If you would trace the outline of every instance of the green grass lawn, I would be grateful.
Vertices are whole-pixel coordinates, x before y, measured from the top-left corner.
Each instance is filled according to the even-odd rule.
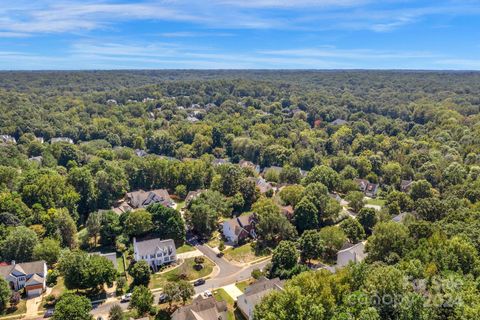
[[[246,287],[247,287],[251,284],[255,282],[255,280],[253,279],[249,279],[247,280],[246,280],[239,282],[236,283],[237,288],[243,292],[245,292]]]
[[[225,255],[224,256],[227,260],[235,262],[243,263],[247,263],[260,258],[268,255],[268,252],[261,252],[259,253],[255,252],[254,248],[252,243],[248,243],[241,246],[233,248],[229,248],[224,251]]]
[[[218,247],[220,243],[220,233],[218,231],[214,231],[211,238],[207,243],[207,245],[213,248]]]
[[[231,297],[224,289],[217,289],[212,292],[213,295],[217,301],[225,301],[227,304],[228,310],[227,319],[230,320],[245,320],[245,319],[239,310],[235,308],[234,300]]]
[[[187,244],[185,244],[180,247],[176,248],[176,252],[177,254],[193,251],[196,249],[192,246]]]
[[[168,282],[175,282],[181,280],[182,278],[188,281],[191,281],[208,276],[213,270],[214,264],[213,262],[206,258],[203,264],[203,269],[198,271],[194,269],[195,261],[194,263],[194,258],[189,258],[184,261],[180,266],[164,273],[159,274],[159,273],[152,275],[150,283],[150,288],[161,288]]]
[[[26,313],[26,300],[22,299],[21,299],[16,308],[10,308],[10,307],[2,311],[0,311],[0,319],[4,317],[9,317],[9,320],[12,319],[19,319],[23,317],[21,315]],[[13,316],[18,315],[18,318]]]
[[[185,207],[185,201],[176,201],[177,206],[176,209],[176,210],[180,211],[181,210]]]
[[[385,205],[386,201],[382,199],[368,199],[366,202],[366,204],[373,205],[377,205],[383,207]]]
[[[125,272],[125,267],[123,258],[123,254],[117,252],[117,267],[118,271],[120,274],[124,274]]]

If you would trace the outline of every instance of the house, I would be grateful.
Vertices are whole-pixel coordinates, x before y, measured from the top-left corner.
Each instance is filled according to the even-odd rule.
[[[200,296],[193,300],[191,304],[178,308],[171,316],[171,320],[227,320],[227,311],[228,313],[227,305],[225,301],[218,301],[213,297],[206,298],[204,299]]]
[[[117,101],[114,99],[109,99],[105,102],[109,105],[117,105]]]
[[[152,204],[159,203],[167,207],[173,207],[174,203],[171,199],[167,190],[163,189],[157,189],[149,191],[140,190],[128,193],[127,193],[126,197],[126,201],[130,207],[134,208],[132,209],[144,208]]]
[[[349,123],[345,120],[339,118],[331,122],[331,125],[337,126],[341,126],[346,124]]]
[[[63,143],[61,142],[66,143],[72,144],[74,143],[72,139],[71,138],[63,137],[58,137],[56,138],[52,138],[50,141],[51,144],[58,143]]]
[[[46,262],[42,260],[42,261],[29,262],[25,263],[16,263],[14,261],[9,265],[0,266],[0,276],[6,280],[12,290],[18,291],[24,289],[28,297],[31,297],[41,295],[46,288],[47,267]]]
[[[379,185],[377,184],[371,183],[367,180],[363,179],[355,179],[355,181],[359,187],[359,188],[366,196],[371,197],[375,197],[378,191]]]
[[[36,141],[42,144],[44,143],[44,138],[42,137],[35,137],[35,141]]]
[[[185,199],[185,205],[187,205],[193,200],[198,197],[201,193],[205,191],[206,190],[200,189],[199,190],[193,191],[189,191]]]
[[[413,182],[412,180],[401,180],[400,189],[403,192],[407,192],[409,191],[411,186]]]
[[[134,152],[136,156],[140,157],[144,157],[148,155],[148,154],[145,150],[139,149],[135,149],[135,151]]]
[[[244,160],[242,160],[239,162],[239,166],[242,168],[246,168],[250,169],[254,172],[258,174],[260,173],[260,167],[259,165],[255,165],[253,162]]]
[[[364,260],[367,254],[365,252],[365,247],[366,241],[362,242],[355,244],[346,244],[341,250],[337,252],[337,262],[336,267],[343,267],[347,265],[351,262],[360,262]]]
[[[153,98],[147,97],[143,99],[142,102],[145,103],[155,101],[155,99]]]
[[[292,206],[290,205],[288,206],[281,206],[280,209],[282,213],[287,219],[292,220],[294,215],[294,210]]]
[[[212,163],[215,166],[217,166],[230,163],[231,162],[227,159],[217,159],[217,158],[213,160]]]
[[[9,135],[0,135],[0,142],[7,144],[16,144],[16,139],[13,137]]]
[[[104,257],[113,263],[115,269],[118,269],[118,266],[116,254],[115,252],[108,253],[94,252],[93,252],[89,254],[92,255],[98,255]]]
[[[143,260],[147,262],[154,272],[158,271],[158,269],[162,266],[176,261],[176,249],[174,241],[171,239],[162,240],[158,238],[147,240],[141,241],[137,241],[135,237],[133,240],[134,256],[134,261],[139,261]]]
[[[408,214],[407,212],[401,212],[401,213],[393,217],[392,220],[394,222],[401,223]]]
[[[260,193],[264,194],[274,189],[272,185],[269,183],[263,178],[257,178],[256,180],[255,178],[255,183],[258,188],[260,191]]]
[[[255,307],[261,300],[264,296],[273,291],[282,291],[283,289],[284,282],[278,278],[272,279],[270,280],[263,277],[245,289],[245,293],[237,297],[237,306],[238,308],[246,319],[249,320],[253,319],[253,312]]]
[[[200,120],[195,117],[191,116],[187,116],[186,120],[191,123],[195,123],[199,121]]]
[[[207,106],[205,107],[210,108],[215,108],[218,106],[214,103],[209,103],[205,105]]]
[[[127,202],[123,201],[116,205],[118,206],[112,208],[112,212],[113,211],[119,215],[126,212],[132,211],[133,209]]]
[[[250,214],[233,218],[224,222],[222,227],[223,231],[223,234],[229,243],[237,244],[249,237],[256,238],[255,229],[255,218],[254,214]]]
[[[29,161],[36,162],[39,164],[42,164],[43,160],[43,157],[41,156],[35,156],[37,157],[32,157],[28,159]]]

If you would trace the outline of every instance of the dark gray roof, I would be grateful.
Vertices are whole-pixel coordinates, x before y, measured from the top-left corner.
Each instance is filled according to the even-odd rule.
[[[175,244],[173,240],[171,239],[162,240],[158,238],[153,239],[140,241],[138,241],[134,240],[137,251],[136,253],[140,255],[145,255],[150,254],[156,251],[158,250],[156,249],[162,250],[170,248],[175,249]]]
[[[227,305],[225,301],[216,301],[215,297],[211,297],[204,299],[200,297],[193,300],[192,304],[181,307],[174,312],[171,317],[172,320],[227,320]]]

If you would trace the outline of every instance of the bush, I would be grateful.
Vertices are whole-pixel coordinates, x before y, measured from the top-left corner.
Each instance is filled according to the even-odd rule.
[[[254,279],[258,280],[260,277],[264,276],[264,274],[260,269],[256,268],[257,269],[252,270],[251,275]]]
[[[197,265],[202,264],[206,261],[205,260],[204,257],[200,256],[198,256],[194,258],[194,261]]]
[[[57,282],[57,281],[59,274],[58,270],[49,270],[47,274],[46,284],[51,287],[55,285]]]
[[[225,250],[225,244],[223,240],[222,240],[219,245],[218,248],[219,251],[221,251]]]
[[[125,277],[122,276],[117,279],[117,283],[116,292],[120,294],[123,293],[125,285],[126,285],[126,281]]]

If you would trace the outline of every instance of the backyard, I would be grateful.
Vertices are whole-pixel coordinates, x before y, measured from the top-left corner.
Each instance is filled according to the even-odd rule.
[[[269,252],[263,251],[257,252],[254,247],[254,243],[248,243],[241,246],[229,248],[224,251],[224,256],[227,260],[238,263],[249,263],[260,258],[264,257],[266,258],[269,254]]]

